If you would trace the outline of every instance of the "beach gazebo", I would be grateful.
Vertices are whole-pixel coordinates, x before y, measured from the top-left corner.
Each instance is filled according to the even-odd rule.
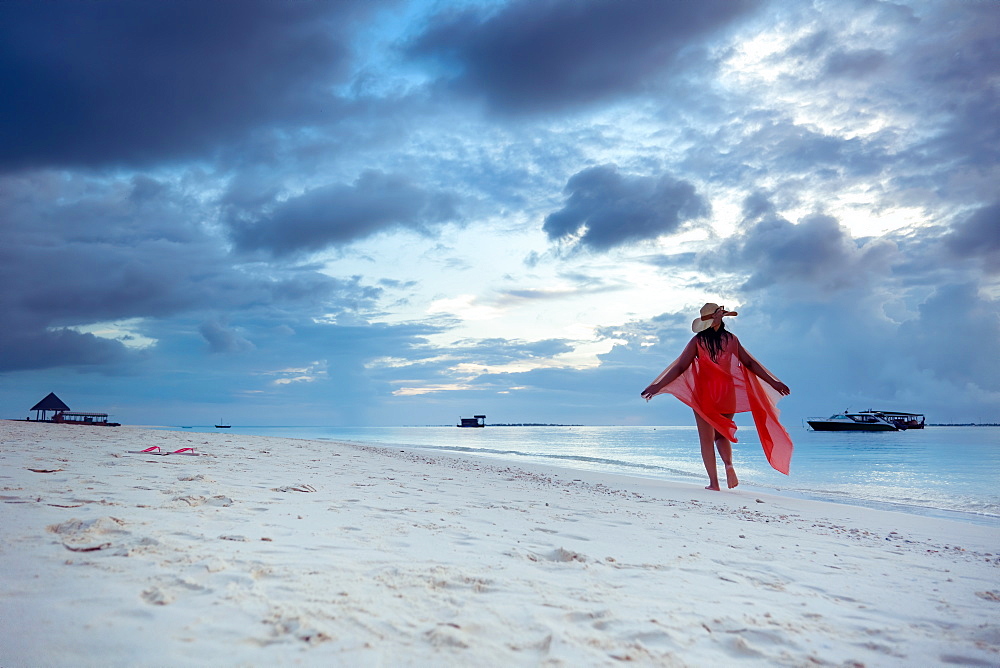
[[[36,420],[43,421],[47,419],[46,413],[49,411],[58,412],[71,410],[68,406],[53,393],[50,393],[29,410],[36,411]],[[41,415],[39,418],[39,412]]]

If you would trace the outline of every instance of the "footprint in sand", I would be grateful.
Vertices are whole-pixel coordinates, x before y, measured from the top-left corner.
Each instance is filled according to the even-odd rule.
[[[181,592],[196,592],[205,591],[206,588],[190,580],[179,578],[174,578],[167,582],[160,584],[154,584],[143,591],[140,596],[145,602],[151,605],[167,605],[174,602]]]
[[[85,521],[74,518],[58,524],[48,526],[46,530],[59,536],[63,544],[68,550],[78,552],[92,552],[112,547],[113,543],[119,543],[131,534],[124,528],[126,524],[123,520],[112,517],[101,517],[93,520]]]
[[[563,548],[558,548],[555,550],[544,554],[532,553],[530,552],[523,555],[518,555],[515,553],[508,553],[509,556],[522,556],[533,562],[547,561],[567,563],[576,561],[582,563],[589,560],[583,555]]]
[[[208,498],[201,496],[183,496],[175,497],[171,500],[177,505],[184,503],[191,507],[195,507],[203,505],[226,507],[233,505],[233,500],[225,496],[219,495]]]
[[[175,598],[172,594],[164,590],[157,586],[153,586],[143,591],[141,595],[142,600],[151,605],[167,605],[173,602]]]

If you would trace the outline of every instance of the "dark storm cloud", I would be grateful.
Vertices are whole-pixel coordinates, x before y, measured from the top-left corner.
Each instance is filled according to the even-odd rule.
[[[878,239],[855,239],[831,217],[812,214],[795,225],[776,216],[771,200],[764,193],[756,193],[744,202],[745,228],[725,244],[705,268],[732,270],[750,277],[735,293],[740,295],[740,316],[729,325],[744,344],[794,389],[782,406],[797,415],[820,414],[849,406],[879,405],[908,411],[919,405],[962,422],[995,410],[995,394],[1000,373],[1000,304],[983,291],[979,261],[988,262],[994,250],[996,210],[988,206],[965,218],[944,235],[937,229],[904,230]],[[665,357],[676,354],[677,342],[668,342],[663,351]],[[956,257],[970,259],[968,263],[953,262]]]
[[[919,368],[932,370],[936,377],[945,379],[960,387],[969,383],[994,393],[1000,391],[1000,302],[983,298],[976,284],[964,283],[941,286],[919,307],[919,315],[906,329],[910,354],[919,360]]]
[[[764,165],[769,172],[788,175],[788,181],[795,182],[800,180],[806,184],[843,175],[856,177],[873,175],[892,161],[880,135],[869,139],[849,138],[824,134],[813,129],[782,120],[769,120],[759,123],[760,127],[744,139],[732,156],[742,158],[745,164]],[[737,173],[745,179],[750,174],[744,171]]]
[[[164,183],[143,176],[127,182],[92,180],[37,173],[25,177],[0,180],[0,207],[4,212],[5,245],[0,246],[0,312],[4,312],[4,327],[0,329],[3,369],[126,362],[126,351],[120,343],[66,329],[99,322],[138,318],[162,318],[194,311],[254,310],[277,304],[311,305],[332,312],[371,303],[378,290],[327,277],[309,269],[236,265],[216,238],[207,234],[198,223],[199,204]]]
[[[601,0],[581,3],[574,0],[522,0],[505,5],[490,15],[476,9],[439,16],[409,49],[412,56],[439,59],[446,72],[447,85],[462,93],[484,97],[492,108],[506,113],[552,111],[641,90],[644,85],[675,63],[686,47],[703,45],[706,37],[754,9],[758,3],[712,0],[705,2],[663,2],[659,0]]]
[[[130,357],[122,343],[67,329],[45,329],[32,322],[25,322],[21,319],[7,315],[4,320],[4,327],[0,334],[0,372],[61,367],[76,367],[82,369],[94,369],[111,367],[126,362]]]
[[[563,208],[547,216],[542,227],[550,239],[557,240],[580,235],[579,243],[595,250],[605,250],[631,242],[653,239],[678,230],[685,222],[709,214],[709,204],[690,183],[665,175],[658,178],[621,175],[615,166],[607,165],[586,169],[570,178],[564,190],[568,200]]]
[[[208,344],[211,352],[216,353],[233,353],[253,350],[255,345],[225,323],[216,319],[212,319],[203,323],[199,328],[199,332]]]
[[[887,54],[877,49],[862,49],[853,51],[843,50],[838,50],[830,54],[827,59],[824,70],[825,75],[833,77],[864,77],[876,72],[888,58]]]
[[[984,270],[991,274],[1000,274],[1000,202],[979,209],[954,226],[953,230],[944,239],[946,247],[956,258],[973,258],[981,260]]]
[[[994,3],[969,3],[957,11],[953,4],[928,5],[934,9],[924,20],[924,30],[935,35],[933,40],[924,40],[905,56],[906,80],[915,82],[925,106],[924,113],[934,113],[940,116],[942,127],[920,150],[929,150],[933,160],[950,159],[984,169],[993,169],[1000,160],[1000,124],[996,120],[1000,115],[1000,88],[996,84],[996,72],[1000,71],[1000,41],[996,40],[997,9]],[[941,31],[941,25],[949,25],[949,30]]]
[[[430,226],[457,218],[456,198],[449,193],[428,191],[419,187],[403,176],[368,171],[362,174],[354,184],[333,184],[311,190],[299,196],[273,204],[270,211],[259,218],[247,221],[252,213],[237,209],[230,213],[230,223],[237,246],[245,250],[266,250],[277,257],[303,251],[316,251],[329,246],[343,245],[391,228],[404,228],[426,232]]]
[[[872,276],[887,273],[887,266],[895,251],[895,245],[885,241],[874,241],[863,244],[853,239],[847,229],[831,216],[816,214],[808,216],[796,224],[774,215],[769,203],[756,193],[745,201],[744,211],[753,214],[748,218],[745,232],[730,238],[721,247],[723,255],[736,268],[750,274],[742,289],[756,290],[775,285],[798,286],[804,289],[817,289],[824,292],[841,290],[870,280]],[[712,267],[717,266],[718,256],[713,253],[705,256],[703,262]]]
[[[745,221],[750,222],[754,222],[769,218],[773,218],[777,217],[777,210],[771,199],[764,192],[756,191],[744,198],[742,209],[742,213]]]
[[[959,416],[958,422],[995,411],[995,393],[1000,387],[1000,302],[983,297],[974,283],[951,282],[911,292],[890,277],[869,286],[859,286],[848,298],[828,301],[789,299],[787,291],[758,292],[759,301],[741,310],[741,317],[759,312],[770,317],[771,328],[762,326],[763,321],[739,322],[745,343],[768,364],[769,359],[784,367],[814,407],[802,406],[802,414],[835,397],[836,409],[882,404],[907,410],[906,406],[922,406],[937,413]],[[902,303],[909,306],[908,310],[897,309]]]
[[[0,3],[0,90],[6,91],[0,110],[0,168],[118,164],[147,164],[165,159],[199,155],[262,126],[319,122],[335,103],[328,89],[347,75],[348,55],[344,42],[354,18],[376,4],[368,2],[272,2],[267,0],[203,2],[134,2],[111,0],[99,2]]]
[[[919,118],[917,125],[907,124],[891,128],[892,132],[922,126],[923,132],[903,137],[910,148],[902,151],[892,148],[893,136],[887,137],[886,160],[907,172],[917,167],[929,183],[936,183],[941,169],[953,170],[957,163],[989,170],[997,164],[1000,144],[1000,91],[993,80],[1000,67],[1000,44],[996,39],[996,8],[994,3],[918,3],[911,7],[889,3],[866,3],[855,8],[872,25],[894,26],[894,38],[859,49],[846,48],[837,29],[825,28],[815,31],[772,59],[775,64],[793,62],[801,66],[785,75],[785,84],[793,82],[797,90],[813,90],[822,95],[833,95],[845,102],[852,111],[889,118],[902,114]]]

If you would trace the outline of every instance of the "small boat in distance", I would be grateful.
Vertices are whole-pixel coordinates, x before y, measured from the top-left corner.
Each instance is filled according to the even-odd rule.
[[[807,422],[814,431],[902,431],[910,429],[923,429],[925,425],[925,418],[923,414],[869,410],[865,411],[840,413],[827,418],[807,418]]]
[[[220,419],[220,423],[215,425],[215,429],[216,428],[222,429],[231,428],[231,424],[225,424],[223,420],[222,422]]]
[[[472,418],[460,418],[460,423],[456,426],[466,428],[481,428],[485,427],[485,423],[486,415],[476,415]]]

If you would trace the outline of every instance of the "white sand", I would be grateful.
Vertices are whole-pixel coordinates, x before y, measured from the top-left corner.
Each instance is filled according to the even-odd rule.
[[[760,665],[905,666],[1000,665],[1000,528],[736,491],[716,493],[692,486],[455,456],[292,439],[7,422],[0,422],[0,666],[136,665],[595,666],[625,662],[653,666]],[[200,457],[125,454],[154,444],[168,450],[194,445]]]

